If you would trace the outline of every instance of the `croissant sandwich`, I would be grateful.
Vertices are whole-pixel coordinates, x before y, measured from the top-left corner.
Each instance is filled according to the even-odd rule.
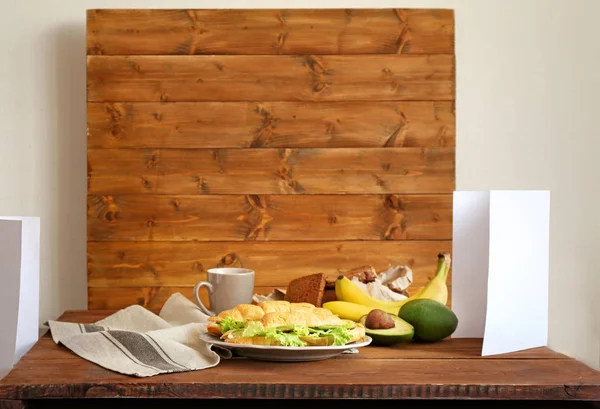
[[[329,310],[324,308],[320,308],[308,303],[292,303],[285,301],[266,301],[256,304],[241,304],[232,309],[224,311],[214,317],[210,317],[207,328],[209,332],[218,336],[226,342],[241,344],[248,344],[278,346],[292,346],[296,347],[345,345],[359,340],[365,336],[365,329],[362,324],[340,318]]]

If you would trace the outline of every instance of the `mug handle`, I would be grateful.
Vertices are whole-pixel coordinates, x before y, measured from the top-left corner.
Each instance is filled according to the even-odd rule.
[[[213,292],[213,287],[211,283],[204,281],[197,283],[194,288],[193,293],[196,303],[203,313],[204,313],[210,316],[215,316],[216,314],[212,311],[211,311],[204,306],[199,296],[199,291],[201,287],[206,287],[209,293],[209,294]]]

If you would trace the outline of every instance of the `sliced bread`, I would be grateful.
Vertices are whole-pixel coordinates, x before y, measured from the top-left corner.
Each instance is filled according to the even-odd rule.
[[[290,281],[287,288],[285,296],[285,300],[290,302],[297,303],[306,302],[314,305],[317,307],[321,307],[323,302],[323,298],[326,282],[325,274],[319,273],[303,276]]]

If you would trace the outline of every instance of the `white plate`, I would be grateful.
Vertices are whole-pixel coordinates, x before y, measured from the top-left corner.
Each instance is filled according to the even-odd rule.
[[[315,346],[299,347],[277,346],[249,345],[228,343],[220,340],[216,335],[209,333],[204,333],[200,335],[201,339],[211,344],[230,350],[238,355],[257,360],[270,361],[298,362],[307,361],[315,361],[328,359],[352,349],[366,346],[370,344],[372,340],[369,336],[365,336],[361,340],[341,346]]]

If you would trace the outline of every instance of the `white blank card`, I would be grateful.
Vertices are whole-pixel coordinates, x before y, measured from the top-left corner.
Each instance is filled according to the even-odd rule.
[[[483,337],[482,356],[499,354],[547,345],[550,196],[549,191],[455,191],[454,195],[453,214],[452,308],[460,320],[453,337]]]
[[[0,329],[0,378],[4,376],[13,366],[33,345],[39,338],[39,276],[40,228],[40,219],[36,217],[0,217]]]

